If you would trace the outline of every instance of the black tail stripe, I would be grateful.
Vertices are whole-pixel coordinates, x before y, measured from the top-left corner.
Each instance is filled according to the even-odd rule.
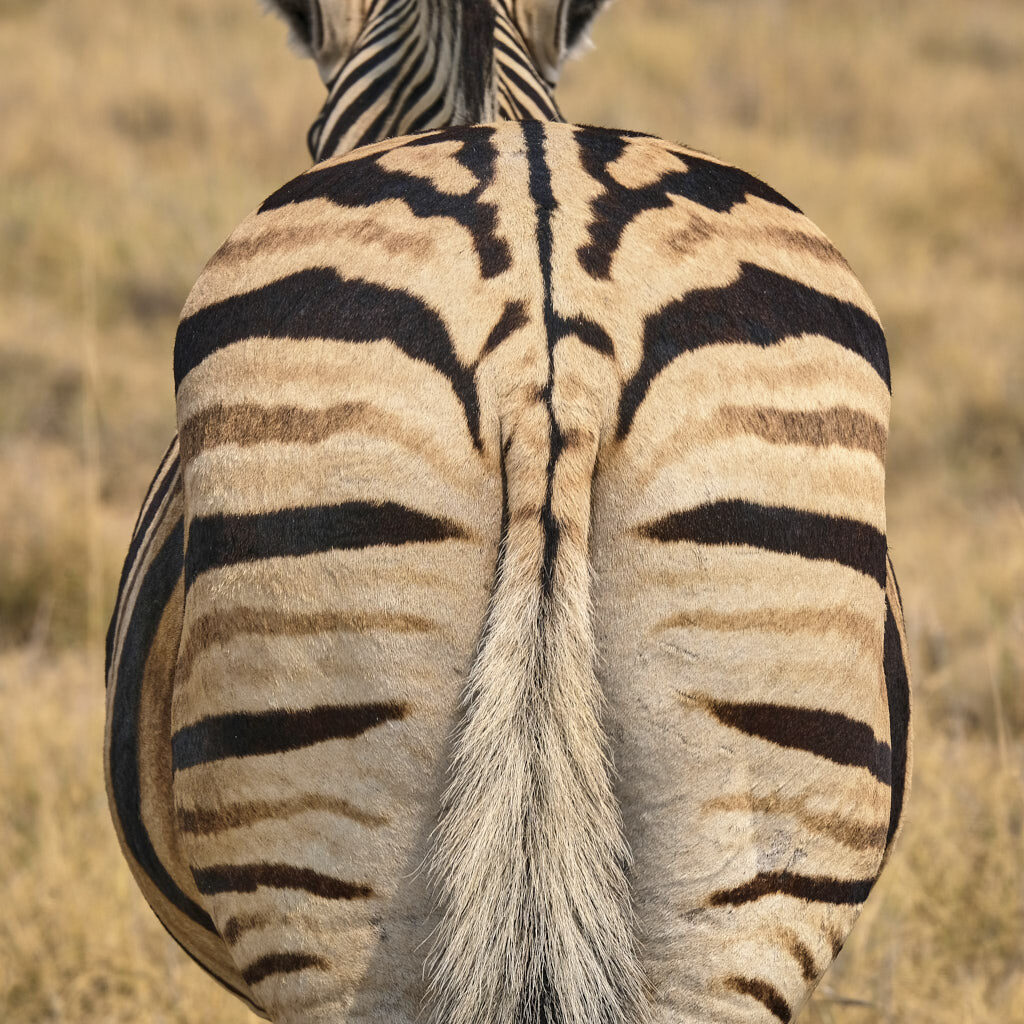
[[[760,872],[750,881],[737,887],[716,892],[709,899],[710,906],[732,906],[745,904],[772,895],[785,895],[809,901],[842,905],[857,905],[865,901],[876,879],[842,880],[825,876],[808,876],[782,871]]]
[[[356,501],[333,505],[301,507],[248,515],[216,515],[195,518],[190,525],[186,558],[186,586],[191,587],[197,577],[206,571],[240,563],[278,557],[298,557],[330,551],[465,539],[467,535],[463,528],[451,521],[392,502],[373,503]]]
[[[321,957],[305,953],[276,953],[262,956],[245,967],[241,972],[244,980],[248,985],[254,985],[273,975],[293,973],[310,968],[325,970],[329,968],[328,962]]]
[[[647,318],[644,331],[643,354],[639,368],[623,389],[619,405],[618,440],[627,436],[637,410],[656,376],[680,355],[715,344],[743,344],[765,348],[804,334],[821,335],[864,358],[889,388],[890,383],[888,357],[884,335],[878,322],[860,307],[825,294],[798,281],[745,261],[736,280],[725,286],[694,291]]]
[[[353,738],[386,722],[404,719],[408,709],[404,703],[391,702],[342,705],[327,705],[299,710],[278,710],[246,713],[240,712],[208,717],[181,729],[172,737],[172,764],[175,771],[227,758],[247,757],[296,750],[331,740]]]
[[[803,750],[838,764],[865,768],[877,779],[888,786],[892,783],[891,770],[892,757],[889,744],[876,739],[870,725],[836,712],[770,703],[737,703],[706,699],[700,701],[722,724],[783,747]]]
[[[805,558],[838,562],[872,578],[884,589],[886,576],[886,537],[872,526],[858,520],[778,506],[766,506],[737,499],[729,499],[674,513],[639,527],[638,532],[643,537],[664,542],[683,541],[709,545],[745,545],[779,553],[798,555]]]
[[[545,539],[541,573],[542,594],[546,600],[551,597],[555,576],[555,564],[560,542],[561,526],[553,510],[554,476],[559,457],[564,449],[564,438],[553,405],[554,369],[554,350],[559,338],[559,319],[553,308],[552,281],[553,236],[551,217],[557,206],[552,189],[550,169],[547,163],[544,147],[545,136],[542,124],[536,121],[527,121],[522,123],[529,173],[529,186],[537,217],[536,242],[543,284],[543,312],[548,361],[548,374],[542,393],[549,426],[549,449],[546,473],[546,490],[541,519]]]
[[[887,598],[883,661],[889,711],[890,725],[892,790],[889,823],[886,842],[887,851],[894,838],[902,815],[906,781],[910,708],[909,681],[897,624]]]
[[[259,887],[302,890],[325,899],[344,900],[368,898],[374,895],[372,887],[353,883],[309,869],[288,864],[259,862],[261,863],[215,865],[204,868],[193,868],[193,875],[199,892],[204,895],[215,895],[223,893],[254,893]]]
[[[110,728],[109,769],[113,800],[126,844],[132,856],[165,898],[198,925],[211,932],[215,932],[214,924],[208,914],[178,887],[156,853],[141,815],[141,787],[138,766],[138,737],[137,728],[145,663],[163,611],[168,603],[181,575],[183,551],[183,524],[179,521],[151,563],[142,582],[125,638],[120,660]]]
[[[614,343],[606,331],[594,321],[581,315],[566,317],[555,314],[553,321],[553,326],[557,340],[574,334],[584,344],[603,354],[614,357]]]
[[[462,406],[474,444],[480,447],[478,402],[471,369],[460,363],[445,324],[438,313],[410,293],[361,280],[342,279],[334,269],[320,267],[299,271],[262,287],[214,303],[183,319],[178,326],[174,352],[175,387],[177,391],[184,377],[210,356],[233,343],[250,338],[270,337],[294,340],[321,339],[361,343],[390,340],[409,357],[425,363],[446,376]]]

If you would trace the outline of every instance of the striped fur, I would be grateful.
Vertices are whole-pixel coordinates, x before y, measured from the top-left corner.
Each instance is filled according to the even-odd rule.
[[[181,628],[184,587],[182,490],[178,441],[175,437],[153,481],[138,520],[126,560],[107,641],[108,722],[105,763],[111,809],[124,854],[144,895],[174,939],[209,972],[258,1011],[205,910],[166,814],[171,808],[168,715]],[[441,82],[456,80],[453,63],[465,47],[454,39],[458,13],[435,3],[316,2],[312,0],[273,0],[272,4],[290,22],[295,42],[315,59],[330,92],[309,133],[311,151],[322,158],[343,153],[356,144],[371,122],[380,135],[455,122],[454,94],[440,87]],[[483,98],[505,119],[561,119],[549,83],[541,78],[527,54],[530,44],[524,37],[524,20],[502,0],[493,3],[493,96]],[[395,64],[373,58],[407,33],[412,21],[417,44],[407,52],[401,88],[393,89]],[[331,140],[322,134],[326,122],[351,105],[374,112]],[[259,809],[282,814],[307,804],[300,802],[264,802]],[[287,630],[311,629],[309,619],[284,616]],[[435,37],[440,18],[448,25],[446,48]],[[351,629],[366,621],[366,616],[349,616]],[[194,644],[180,652],[186,667]],[[462,103],[462,116],[471,120],[475,112]],[[191,438],[185,438],[184,461],[189,461]],[[468,19],[478,28],[492,19]],[[167,748],[159,757],[149,751],[163,745]],[[364,92],[374,97],[368,104],[360,99]],[[408,627],[423,628],[423,622],[415,619]]]
[[[317,13],[310,25],[323,24],[334,29],[318,33],[292,23],[303,44],[317,59],[328,86],[328,98],[307,137],[313,159],[321,160],[385,138],[439,127],[507,119],[561,119],[553,97],[554,79],[544,79],[527,55],[529,43],[513,10],[502,0],[398,0],[372,3],[357,33],[350,27],[347,34],[355,36],[349,48],[342,41],[351,24],[351,3],[309,2]],[[324,34],[334,42],[325,48],[317,36]],[[537,30],[554,31],[545,25]]]
[[[446,131],[380,144],[315,168],[268,199],[213,258],[187,302],[174,353],[181,448],[172,445],[139,517],[108,639],[108,782],[122,846],[149,901],[177,940],[217,977],[273,1020],[415,1019],[425,1004],[439,1021],[789,1021],[840,947],[898,833],[909,767],[909,691],[902,609],[885,546],[883,488],[889,378],[884,342],[870,303],[833,247],[793,206],[755,179],[703,155],[636,134],[530,123]],[[494,38],[516,10],[495,4]]]

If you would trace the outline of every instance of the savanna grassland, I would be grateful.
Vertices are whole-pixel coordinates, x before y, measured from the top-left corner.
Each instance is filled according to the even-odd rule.
[[[797,202],[840,245],[872,294],[891,342],[894,398],[889,462],[889,533],[903,587],[916,679],[916,773],[903,842],[845,950],[801,1019],[815,1024],[1024,1022],[1024,116],[1024,4],[1013,0],[621,0],[596,27],[597,50],[567,71],[560,101],[571,119],[647,130],[714,153],[757,173]],[[231,228],[273,188],[307,166],[303,135],[322,99],[316,72],[286,49],[283,25],[261,14],[257,0],[141,0],[120,4],[74,0],[0,0],[0,1019],[9,1023],[240,1022],[253,1018],[179,953],[146,907],[117,851],[102,786],[102,640],[135,511],[173,428],[171,349],[176,316],[198,270]]]

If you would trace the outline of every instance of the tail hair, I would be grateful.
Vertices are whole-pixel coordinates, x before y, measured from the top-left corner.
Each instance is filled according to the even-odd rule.
[[[462,721],[456,739],[430,868],[442,915],[428,962],[428,1003],[438,1024],[641,1024],[644,986],[635,937],[635,923],[626,874],[630,859],[613,790],[607,741],[602,728],[603,695],[596,676],[588,559],[589,479],[586,496],[576,495],[575,507],[585,509],[585,521],[561,530],[552,565],[539,517],[506,514],[491,604],[480,647],[465,684]],[[517,475],[514,460],[509,462],[506,507],[516,508]]]

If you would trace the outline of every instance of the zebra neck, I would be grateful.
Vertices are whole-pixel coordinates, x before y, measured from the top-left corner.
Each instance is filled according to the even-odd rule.
[[[444,0],[376,0],[347,60],[327,83],[328,97],[307,135],[311,153],[317,162],[390,137],[451,123],[455,92],[453,76],[458,29],[454,6]]]
[[[562,120],[549,83],[540,74],[519,31],[501,0],[377,0],[345,64],[330,78],[326,102],[309,130],[308,143],[313,158],[319,161],[386,138],[448,126],[502,120]]]
[[[495,20],[494,35],[494,72],[499,118],[503,120],[541,120],[564,121],[554,97],[555,82],[546,80],[535,62],[528,45],[510,11],[507,0],[493,0]]]

